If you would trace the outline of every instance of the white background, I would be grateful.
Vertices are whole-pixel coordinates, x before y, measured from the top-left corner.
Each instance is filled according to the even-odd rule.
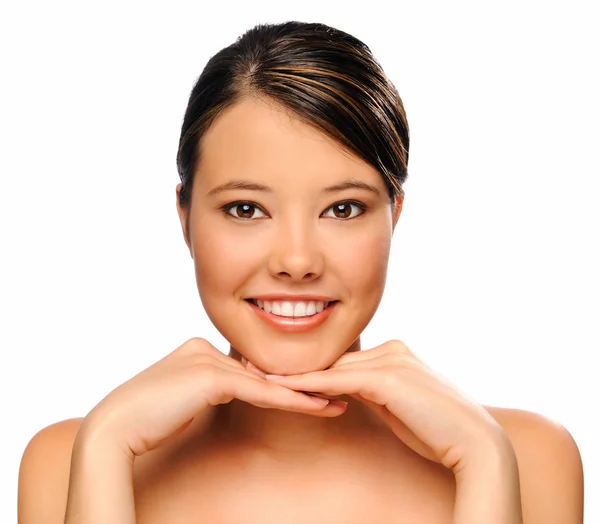
[[[59,420],[85,415],[109,391],[195,335],[205,337],[226,352],[228,347],[203,314],[195,284],[192,262],[182,238],[175,208],[176,152],[181,122],[190,90],[209,57],[258,22],[319,21],[350,32],[367,43],[401,93],[408,114],[412,143],[404,212],[395,236],[387,291],[379,311],[362,339],[365,349],[395,337],[405,340],[417,355],[484,404],[533,410],[563,424],[576,439],[583,457],[586,480],[586,523],[600,522],[600,470],[597,354],[600,349],[599,160],[599,22],[590,2],[370,2],[355,6],[346,2],[189,2],[138,3],[134,2],[7,2],[0,13],[0,241],[0,282],[1,522],[16,522],[17,468],[26,443],[39,429]]]

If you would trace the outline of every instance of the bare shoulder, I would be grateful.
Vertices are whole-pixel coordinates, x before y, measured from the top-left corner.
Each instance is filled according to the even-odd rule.
[[[521,487],[524,524],[578,524],[583,522],[584,483],[582,461],[578,447],[574,439],[567,429],[556,421],[537,413],[525,410],[484,406],[502,427],[511,441],[517,457]]]
[[[74,440],[83,418],[76,418],[55,423],[39,431],[29,442],[23,454],[19,470],[18,491],[18,524],[63,524],[65,515],[68,487],[71,456]]]

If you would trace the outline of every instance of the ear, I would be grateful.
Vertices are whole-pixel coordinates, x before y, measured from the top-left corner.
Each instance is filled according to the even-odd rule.
[[[395,208],[393,220],[393,228],[393,232],[395,228],[399,219],[402,210],[404,199],[404,194],[402,191],[402,194],[395,197]]]
[[[180,194],[182,186],[182,183],[179,183],[176,187],[176,207],[182,229],[184,240],[189,250],[193,259],[193,252],[189,232],[189,209],[183,209],[180,204]]]

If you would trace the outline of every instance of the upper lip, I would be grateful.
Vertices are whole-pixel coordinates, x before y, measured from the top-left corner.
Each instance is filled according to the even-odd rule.
[[[253,295],[247,299],[254,299],[264,301],[288,301],[292,302],[297,301],[332,302],[338,299],[322,295],[304,294],[289,294],[275,293],[273,294],[269,294]]]

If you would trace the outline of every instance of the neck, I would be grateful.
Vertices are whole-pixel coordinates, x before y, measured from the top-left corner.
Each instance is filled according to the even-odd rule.
[[[255,446],[275,455],[283,454],[287,456],[292,453],[296,456],[301,456],[304,452],[312,454],[319,451],[341,446],[347,447],[362,442],[362,437],[372,438],[375,431],[387,433],[390,431],[386,424],[373,412],[361,403],[346,395],[336,397],[349,403],[345,413],[337,417],[321,417],[274,409],[260,408],[236,399],[228,404],[219,407],[216,423],[224,436],[234,438],[237,442]],[[229,356],[237,360],[242,360],[240,353],[231,346]],[[360,351],[360,338],[346,351]]]
[[[389,429],[379,417],[358,401],[344,395],[336,398],[349,402],[345,413],[337,417],[321,417],[274,409],[263,409],[236,399],[224,406],[220,406],[217,421],[219,432],[241,444],[258,448],[274,456],[288,457],[293,453],[297,458],[305,454],[313,455],[321,451],[326,452],[334,448],[347,448],[354,444],[359,444],[364,439],[372,439],[375,431],[389,433]]]

